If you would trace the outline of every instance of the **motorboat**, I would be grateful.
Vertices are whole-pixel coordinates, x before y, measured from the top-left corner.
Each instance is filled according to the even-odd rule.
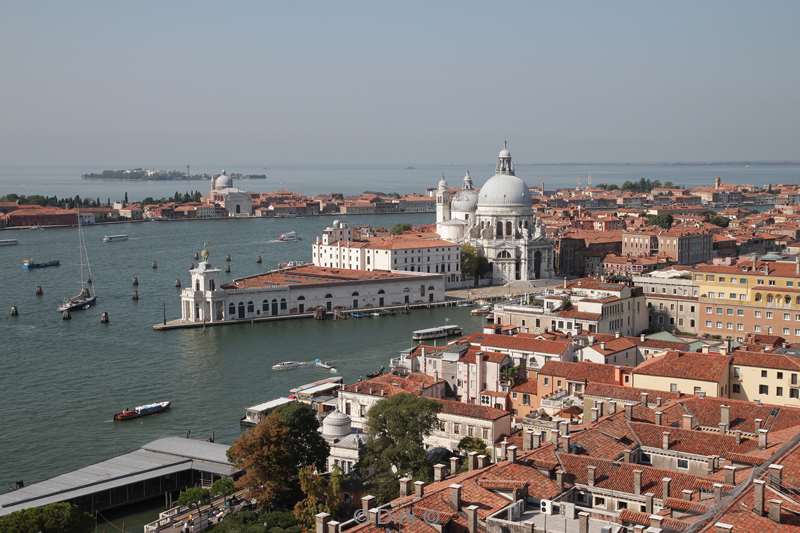
[[[417,341],[444,338],[461,335],[463,330],[459,325],[445,325],[436,327],[418,330],[414,331],[412,334],[412,340]]]
[[[16,245],[18,244],[18,240],[16,239],[0,239],[0,246],[9,246]]]
[[[169,401],[163,401],[147,404],[146,404],[132,408],[126,408],[119,412],[114,414],[114,421],[123,421],[150,415],[160,413],[170,408],[171,402]]]
[[[60,265],[60,260],[54,260],[42,262],[36,262],[29,258],[25,258],[22,263],[22,268],[26,270],[38,269],[41,268],[56,267]]]
[[[470,314],[474,316],[488,315],[492,310],[492,306],[490,304],[486,304],[474,309],[470,311]]]
[[[288,231],[290,232],[283,233],[279,236],[278,241],[283,242],[291,242],[295,241],[300,240],[295,231]]]
[[[124,241],[128,240],[128,235],[126,234],[121,234],[117,235],[107,235],[103,237],[103,241],[107,243],[109,242]]]
[[[297,368],[301,368],[311,366],[313,363],[298,361],[284,361],[272,365],[272,370],[276,371],[285,370],[289,370]]]

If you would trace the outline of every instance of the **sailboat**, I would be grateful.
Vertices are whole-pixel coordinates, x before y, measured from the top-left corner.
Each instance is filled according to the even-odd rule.
[[[86,242],[84,237],[79,212],[77,216],[78,222],[77,226],[78,230],[80,261],[81,288],[77,295],[66,299],[58,308],[59,312],[89,309],[96,304],[96,296],[92,291],[92,273],[87,251]]]

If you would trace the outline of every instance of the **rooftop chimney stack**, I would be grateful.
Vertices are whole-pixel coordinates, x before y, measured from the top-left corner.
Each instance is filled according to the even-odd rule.
[[[660,411],[656,411],[655,414],[655,425],[659,425],[660,426],[662,425],[663,417],[663,413]]]
[[[726,465],[723,467],[725,476],[724,475],[725,484],[736,485],[736,472],[737,470],[735,466],[730,465]]]
[[[681,491],[682,499],[686,501],[691,501],[693,497],[693,490],[691,489],[684,489]]]
[[[509,462],[514,463],[516,463],[517,459],[517,446],[513,445],[507,448],[508,454],[508,458]]]
[[[754,504],[753,512],[760,516],[763,516],[765,512],[765,481],[758,479],[753,480],[754,495],[753,500],[753,506]]]
[[[468,453],[468,470],[471,471],[476,469],[477,467],[477,452],[473,451]]]
[[[462,485],[458,484],[452,484],[448,486],[449,499],[450,503],[453,508],[457,511],[459,511],[461,507],[461,495]]]
[[[533,431],[529,430],[525,430],[522,435],[523,439],[523,451],[526,451],[534,449],[533,444]]]
[[[641,487],[642,475],[643,471],[641,469],[637,469],[633,471],[633,475],[634,493],[636,495],[641,495]]]
[[[455,475],[457,473],[459,465],[459,458],[456,456],[452,456],[449,461],[450,465],[450,470],[449,474],[451,475]]]
[[[642,392],[640,395],[640,402],[642,406],[647,407],[648,405],[648,396],[649,396],[647,392]]]
[[[670,497],[670,488],[672,479],[669,477],[663,477],[662,480],[662,500],[665,500]]]
[[[761,449],[766,449],[768,446],[768,435],[769,431],[766,429],[759,429],[757,433],[758,433],[758,447]]]
[[[479,507],[476,505],[471,505],[465,508],[467,520],[468,533],[478,533],[478,511]]]
[[[782,477],[783,465],[775,464],[770,464],[768,468],[769,478],[769,482],[773,485],[780,488],[782,485]]]
[[[776,523],[781,524],[781,516],[782,500],[778,499],[770,499],[768,503],[769,504],[768,511],[768,515],[771,520]]]
[[[424,495],[425,482],[420,480],[414,481],[415,495],[418,498],[422,498]]]
[[[667,450],[669,449],[670,437],[670,432],[666,431],[662,433],[662,449]]]
[[[487,467],[489,463],[488,460],[488,456],[484,454],[479,454],[477,457],[478,464],[478,468],[481,469]]]
[[[532,438],[532,448],[534,449],[538,449],[541,445],[541,434],[537,433],[533,433]]]
[[[713,492],[715,501],[718,505],[720,501],[721,503],[723,485],[720,483],[714,483],[713,486]]]
[[[631,420],[633,415],[633,405],[631,404],[625,404],[624,409],[625,413],[625,417],[627,420]]]
[[[399,495],[402,497],[409,496],[410,492],[411,478],[407,477],[403,477],[399,479],[399,488],[400,486]]]
[[[596,466],[594,465],[588,465],[587,468],[587,484],[590,486],[594,486],[595,482]]]
[[[730,428],[730,405],[720,405],[720,426],[721,430],[724,424],[725,432]]]
[[[754,431],[757,432],[761,427],[761,425],[763,421],[761,418],[758,418],[754,419]]]
[[[570,453],[570,444],[571,436],[569,435],[565,435],[560,438],[560,449],[566,453]]]
[[[434,474],[434,481],[439,482],[437,481],[442,481],[445,477],[445,471],[446,465],[438,463],[433,466]]]
[[[691,414],[683,414],[682,417],[682,429],[689,430],[693,429],[694,427],[694,416]]]

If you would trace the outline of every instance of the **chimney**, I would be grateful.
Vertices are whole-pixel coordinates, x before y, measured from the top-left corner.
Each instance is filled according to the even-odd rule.
[[[768,471],[769,475],[768,479],[771,484],[779,488],[782,486],[782,475],[783,465],[775,464],[769,464]]]
[[[654,494],[649,492],[645,494],[645,512],[650,513],[654,512],[653,511],[653,506]]]
[[[425,482],[420,480],[414,482],[415,496],[418,498],[422,498],[424,495]]]
[[[693,497],[693,490],[691,489],[684,489],[681,491],[682,499],[686,501],[691,501]]]
[[[532,438],[532,448],[534,449],[538,449],[541,445],[541,434],[537,433],[533,433]]]
[[[372,495],[368,495],[361,498],[362,507],[362,511],[365,517],[369,515],[369,510],[374,507],[376,498]]]
[[[456,456],[452,456],[449,461],[450,465],[450,470],[449,474],[451,475],[455,475],[457,473],[459,465],[459,458]]]
[[[606,405],[608,405],[608,415],[612,415],[616,413],[617,405],[616,401],[615,401],[610,398],[609,397],[606,401]]]
[[[615,331],[615,338],[619,339],[621,335],[619,331]]]
[[[434,482],[442,481],[445,477],[445,471],[446,465],[438,463],[433,466],[434,474]]]
[[[380,522],[381,510],[377,508],[371,508],[368,513],[369,519],[370,524],[374,526],[379,526]]]
[[[643,332],[641,335],[640,333],[640,341],[643,342],[646,340],[646,336]]]
[[[663,477],[662,480],[662,500],[665,500],[670,497],[670,488],[672,479],[669,477]]]
[[[593,422],[599,420],[601,416],[601,412],[599,407],[593,407],[591,411],[592,411],[592,420]]]
[[[410,492],[411,478],[407,477],[403,477],[399,479],[399,488],[400,486],[399,493],[400,497],[410,496]]]
[[[588,465],[587,468],[587,484],[590,486],[594,486],[595,482],[595,478],[596,468],[598,468],[594,465]]]
[[[328,529],[327,533],[340,533],[340,521],[330,520],[328,523]]]
[[[701,352],[704,354],[709,354],[709,347],[710,346],[706,345],[702,347]]]
[[[669,449],[670,436],[670,432],[666,431],[667,432],[662,432],[662,449],[667,450]]]
[[[534,449],[533,444],[533,432],[530,430],[524,430],[522,434],[523,440],[523,451],[526,451]]]
[[[649,396],[647,392],[642,392],[640,395],[640,402],[642,406],[647,407],[648,405],[648,396]]]
[[[512,463],[516,463],[517,459],[517,446],[513,445],[507,448],[508,454],[508,461]]]
[[[471,471],[476,469],[477,467],[477,452],[473,451],[468,453],[468,470]]]
[[[628,449],[627,449],[623,451],[623,461],[626,463],[632,463],[632,450]]]
[[[730,426],[730,405],[720,405],[720,429],[722,430],[724,424],[724,429],[723,433],[727,432]]]
[[[468,533],[478,533],[478,511],[479,507],[476,505],[470,505],[465,508],[466,513]]]
[[[736,430],[734,431],[735,441],[737,445],[740,445],[742,441],[742,434],[741,430]]]
[[[665,517],[655,514],[650,514],[649,519],[650,527],[655,529],[657,531],[663,531],[662,524]]]
[[[660,396],[656,398],[656,407],[661,408],[662,406],[663,400]]]
[[[560,421],[559,420],[559,424],[560,434],[563,436],[568,436],[570,433],[570,425],[568,421],[564,420]],[[602,410],[603,402],[600,402],[601,412]]]
[[[578,523],[579,521],[578,533],[589,533],[589,513],[585,512],[578,512]]]
[[[315,533],[327,533],[327,527],[330,520],[331,515],[329,513],[321,512],[315,515]]]
[[[559,490],[563,491],[565,487],[564,486],[564,471],[559,468],[555,473],[556,477],[556,483],[559,488]]]
[[[761,427],[761,425],[763,421],[761,418],[756,418],[754,421],[754,431],[757,432]]]
[[[694,418],[693,414],[683,414],[682,417],[682,429],[689,430],[693,429],[694,427]]]
[[[713,492],[715,501],[717,504],[721,501],[722,497],[722,493],[723,485],[720,483],[714,483],[713,486]]]
[[[503,461],[507,458],[507,452],[508,442],[505,436],[501,442],[501,444],[500,449],[501,447],[500,456]]]
[[[732,485],[736,485],[736,474],[737,468],[731,465],[727,465],[723,466],[725,483]]]
[[[477,457],[478,465],[477,465],[479,469],[485,468],[488,464],[488,456],[484,454],[479,454]]]
[[[633,415],[633,405],[631,404],[625,404],[624,409],[625,413],[625,417],[627,420],[631,420]]]
[[[451,484],[448,488],[448,494],[450,503],[453,508],[457,511],[459,511],[461,507],[461,496],[462,484]]]
[[[758,447],[761,449],[766,449],[768,445],[768,434],[770,432],[766,429],[759,429],[757,433],[758,433]]]
[[[634,495],[641,495],[641,487],[642,475],[643,471],[641,469],[637,469],[633,471],[633,475]]]
[[[600,349],[601,351],[605,351],[606,349],[606,344],[605,342],[601,342],[600,345]]]
[[[776,499],[771,499],[768,503],[768,513],[769,519],[776,523],[781,523],[781,516],[782,500]]]
[[[660,411],[656,411],[655,414],[655,425],[662,425],[663,417],[663,413]]]
[[[758,479],[753,480],[754,495],[753,500],[753,506],[754,504],[753,512],[760,516],[763,516],[765,512],[765,481]]]
[[[571,436],[567,435],[563,435],[565,436],[560,437],[560,444],[559,449],[567,453],[570,453],[570,444]]]
[[[550,430],[550,442],[551,442],[557,446],[560,433],[558,429],[554,428]]]

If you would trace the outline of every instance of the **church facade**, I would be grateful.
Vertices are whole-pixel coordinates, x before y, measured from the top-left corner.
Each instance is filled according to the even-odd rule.
[[[499,154],[495,173],[479,190],[475,190],[469,171],[465,177],[463,188],[451,195],[444,177],[439,181],[436,194],[436,214],[437,232],[443,239],[463,244],[470,244],[482,255],[487,258],[492,267],[493,283],[506,283],[519,280],[527,281],[554,277],[554,243],[546,238],[543,224],[533,214],[531,199],[527,185],[522,179],[516,176],[510,151],[506,144]]]
[[[228,216],[236,217],[251,216],[253,212],[252,200],[249,193],[234,186],[232,177],[223,170],[221,174],[212,179],[209,194],[207,198],[210,203],[217,204],[225,208]]]

